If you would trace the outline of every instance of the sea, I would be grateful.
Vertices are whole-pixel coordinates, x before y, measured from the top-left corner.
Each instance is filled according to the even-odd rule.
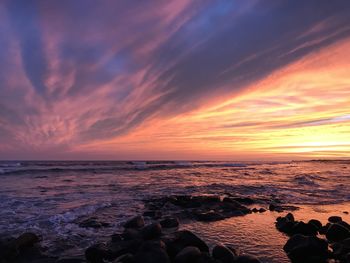
[[[350,161],[346,160],[330,161],[314,160],[313,161],[257,162],[178,161],[0,161],[0,234],[16,236],[26,231],[32,231],[41,235],[48,254],[59,256],[82,256],[86,248],[95,242],[104,242],[110,239],[111,234],[121,232],[122,224],[129,218],[144,212],[144,200],[170,195],[224,195],[229,194],[237,196],[268,199],[278,199],[287,204],[301,207],[294,213],[297,220],[319,219],[325,224],[329,215],[339,215],[350,223]],[[261,262],[289,262],[282,248],[288,237],[276,230],[274,224],[276,217],[285,214],[268,211],[264,213],[256,213],[209,223],[188,221],[182,224],[181,228],[190,230],[202,237],[208,244],[213,245],[219,242],[237,247],[244,253],[252,254],[260,258]],[[92,217],[109,224],[109,226],[96,229],[80,227],[79,222]]]

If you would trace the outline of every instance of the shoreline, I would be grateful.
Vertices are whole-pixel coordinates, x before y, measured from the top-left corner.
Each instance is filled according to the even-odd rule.
[[[224,244],[230,247],[237,247],[244,253],[257,257],[263,262],[290,262],[286,254],[283,250],[283,246],[288,239],[288,236],[276,230],[274,225],[277,217],[285,215],[291,211],[272,211],[268,210],[259,212],[259,209],[252,213],[254,205],[254,203],[249,206],[250,212],[243,215],[235,215],[222,219],[215,219],[205,222],[202,220],[195,220],[181,217],[179,231],[187,230],[193,232],[205,242],[210,249],[214,248],[215,244]],[[345,202],[335,205],[302,205],[293,211],[295,218],[306,222],[311,219],[317,219],[325,226],[329,217],[335,215],[342,216],[344,221],[350,222],[350,216],[346,208],[350,207],[350,202]],[[165,218],[177,218],[171,214],[163,215],[156,219],[150,217],[149,208],[146,204],[144,212],[146,224],[152,224]],[[86,262],[84,258],[82,255],[68,259],[74,261],[58,261],[59,258],[46,258],[52,262]],[[88,221],[86,227],[92,229],[105,227],[102,225],[95,225],[99,222]],[[213,201],[207,196],[201,196],[202,200]],[[274,259],[273,256],[278,256],[279,260]],[[27,262],[25,261],[13,261],[14,262]],[[248,202],[244,198],[242,202]],[[172,210],[171,212],[176,214],[176,211]],[[66,255],[63,259],[68,260]],[[106,240],[110,239],[106,236]],[[11,261],[4,261],[5,262],[13,262]]]

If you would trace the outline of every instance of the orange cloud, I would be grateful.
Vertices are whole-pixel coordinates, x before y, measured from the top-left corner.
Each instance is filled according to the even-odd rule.
[[[207,106],[195,111],[166,120],[162,119],[155,119],[139,128],[128,135],[114,139],[80,146],[75,150],[107,152],[112,155],[125,150],[131,155],[139,154],[151,158],[165,159],[175,155],[179,159],[199,159],[214,158],[218,159],[307,158],[335,158],[348,157],[350,152],[350,77],[349,73],[350,63],[350,38],[342,42],[312,54],[284,68],[277,71],[261,81],[253,84],[242,94],[236,95],[219,103],[208,102]]]

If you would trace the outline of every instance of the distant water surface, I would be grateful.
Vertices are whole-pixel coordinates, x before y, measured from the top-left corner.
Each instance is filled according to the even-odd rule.
[[[144,198],[175,194],[223,194],[228,193],[237,195],[280,199],[284,202],[301,206],[301,210],[296,213],[300,219],[309,219],[313,216],[325,220],[330,213],[338,213],[346,219],[350,217],[342,211],[349,210],[350,194],[350,161],[324,161],[259,163],[255,162],[236,163],[232,162],[123,162],[101,161],[74,161],[69,162],[57,161],[19,162],[0,162],[0,233],[16,235],[24,231],[31,230],[42,234],[50,253],[58,255],[80,255],[88,245],[99,240],[104,241],[114,232],[120,230],[120,224],[129,217],[142,212]],[[272,212],[261,214],[254,214],[225,220],[208,224],[198,223],[187,223],[183,227],[193,230],[209,242],[223,241],[240,247],[243,251],[255,254],[267,262],[289,262],[282,250],[286,237],[274,229],[274,221],[279,214]],[[78,224],[80,219],[95,216],[100,220],[111,224],[112,226],[96,230],[81,228]]]

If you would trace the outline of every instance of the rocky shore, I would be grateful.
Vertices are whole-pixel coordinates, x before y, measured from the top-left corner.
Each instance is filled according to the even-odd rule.
[[[250,213],[262,213],[269,211],[285,212],[284,216],[276,217],[275,228],[290,237],[283,248],[292,262],[299,263],[327,262],[350,263],[350,225],[338,216],[330,216],[326,225],[315,219],[305,222],[296,220],[290,211],[298,208],[283,204],[277,200],[260,200],[255,198],[227,196],[183,196],[169,196],[145,200],[145,210],[143,214],[134,217],[124,222],[119,233],[112,233],[107,242],[94,244],[86,249],[83,257],[61,258],[47,255],[45,247],[41,245],[42,238],[37,234],[28,232],[16,237],[0,236],[0,263],[23,262],[36,263],[79,263],[83,262],[98,263],[110,262],[117,263],[232,263],[259,263],[261,259],[240,252],[238,243],[234,248],[230,245],[218,243],[209,245],[195,233],[182,228],[180,223],[189,220],[204,222],[210,222],[222,220],[231,217],[244,216]],[[80,227],[95,229],[108,226],[94,217],[80,222]]]
[[[243,216],[250,213],[265,213],[267,210],[279,212],[296,210],[299,208],[297,207],[284,204],[278,199],[263,199],[248,197],[236,196],[227,194],[222,196],[210,195],[206,196],[206,195],[195,196],[189,195],[175,195],[145,200],[146,211],[144,212],[144,216],[150,217],[153,219],[158,219],[165,215],[175,216],[183,220],[191,220],[207,222],[217,221],[238,216]]]
[[[319,220],[313,219],[307,222],[299,221],[295,220],[293,214],[289,213],[286,216],[277,218],[276,224],[276,228],[280,231],[290,236],[290,238],[283,248],[292,262],[335,262],[350,263],[350,226],[347,222],[343,221],[341,217],[337,216],[332,216],[328,218],[328,223],[324,226]]]

